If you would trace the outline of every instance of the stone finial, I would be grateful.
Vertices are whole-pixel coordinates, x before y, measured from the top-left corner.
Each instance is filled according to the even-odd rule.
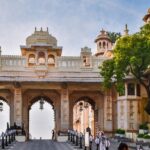
[[[35,31],[36,33],[37,29],[35,26]]]
[[[100,31],[101,35],[105,35],[105,31],[102,27],[102,30]]]
[[[40,31],[43,31],[42,26]]]
[[[91,48],[90,48],[86,46],[83,48],[81,48],[81,52],[86,52],[91,53]]]
[[[125,26],[124,35],[129,35],[128,25],[126,24]]]
[[[47,28],[47,32],[49,32],[48,26]]]

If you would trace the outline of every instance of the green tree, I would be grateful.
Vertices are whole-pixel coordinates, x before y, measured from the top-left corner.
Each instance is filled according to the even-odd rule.
[[[104,61],[102,65],[100,67],[100,73],[104,79],[104,83],[103,84],[105,88],[109,88],[113,85],[112,84],[116,85],[116,86],[118,92],[122,92],[124,88],[124,81],[127,75],[131,75],[138,82],[143,85],[143,86],[146,90],[148,97],[148,101],[146,106],[145,109],[148,114],[150,114],[150,24],[146,24],[141,28],[139,32],[132,35],[123,36],[117,40],[116,45],[114,49],[114,55],[113,59],[108,60]]]
[[[112,32],[108,32],[108,36],[109,36],[112,43],[115,43],[117,39],[121,37],[121,33]]]

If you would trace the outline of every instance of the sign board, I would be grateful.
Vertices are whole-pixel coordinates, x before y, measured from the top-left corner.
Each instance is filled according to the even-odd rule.
[[[89,147],[89,132],[86,132],[85,135],[85,147]]]

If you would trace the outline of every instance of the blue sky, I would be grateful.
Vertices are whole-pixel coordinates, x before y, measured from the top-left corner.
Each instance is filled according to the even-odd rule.
[[[131,34],[139,30],[139,27],[143,25],[142,17],[146,14],[147,10],[150,6],[150,0],[0,0],[0,44],[2,48],[2,54],[20,54],[20,45],[24,45],[26,37],[32,33],[33,33],[35,25],[39,30],[42,26],[46,31],[46,27],[49,27],[49,32],[57,38],[59,46],[63,46],[63,55],[79,55],[81,47],[87,46],[92,48],[93,53],[96,49],[95,45],[94,40],[99,33],[99,31],[103,28],[109,31],[122,32],[126,23],[128,24]]]

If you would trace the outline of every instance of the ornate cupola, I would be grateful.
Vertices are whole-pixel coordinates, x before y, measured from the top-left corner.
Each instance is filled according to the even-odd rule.
[[[150,23],[150,8],[149,8],[146,15],[144,16],[143,21],[146,23]]]
[[[28,36],[26,40],[26,44],[27,46],[36,45],[50,45],[48,46],[56,47],[57,45],[57,41],[55,37],[53,37],[50,33],[49,35],[48,27],[46,31],[43,31],[42,27],[38,32],[35,26],[35,31],[32,35]]]
[[[39,30],[36,29],[36,27],[34,33],[27,37],[26,41],[26,45],[21,47],[22,56],[26,57],[27,61],[27,66],[30,67],[42,66],[49,67],[55,67],[56,65],[55,61],[57,57],[60,57],[62,52],[62,47],[58,46],[57,45],[57,39],[50,34],[49,35],[48,27],[46,31],[45,32],[42,28]]]
[[[96,45],[97,43],[97,48],[95,56],[96,54],[96,56],[100,56],[104,55],[105,51],[112,49],[112,43],[110,37],[109,37],[107,32],[106,31],[102,29],[100,32],[100,33],[95,40]]]

